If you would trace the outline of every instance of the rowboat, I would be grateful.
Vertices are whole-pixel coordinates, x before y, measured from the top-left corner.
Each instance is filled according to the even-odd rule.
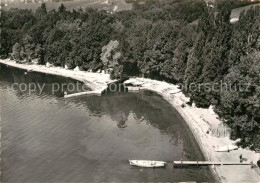
[[[128,80],[127,80],[123,83],[126,84],[131,84],[138,81],[134,79],[130,79]]]
[[[214,150],[217,152],[228,152],[233,150],[237,150],[238,148],[238,146],[234,145],[227,145],[229,146],[224,146],[218,147]]]
[[[160,167],[165,167],[166,163],[167,162],[159,161],[143,160],[129,160],[130,165],[134,166],[143,167],[149,168]]]
[[[179,89],[175,89],[170,91],[169,90],[169,94],[176,94],[181,92],[181,90]]]
[[[135,86],[141,86],[145,84],[146,83],[141,81],[138,81],[131,83]]]

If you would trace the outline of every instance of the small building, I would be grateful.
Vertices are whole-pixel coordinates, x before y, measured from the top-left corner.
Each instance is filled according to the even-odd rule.
[[[216,113],[214,111],[214,106],[212,105],[211,104],[208,110],[209,114],[212,115],[216,115]]]
[[[46,63],[46,67],[53,67],[53,64],[52,64],[48,62]]]
[[[32,59],[31,62],[32,64],[37,65],[39,64],[39,59]]]
[[[83,69],[81,67],[77,66],[74,68],[74,71],[82,71]]]
[[[230,21],[231,24],[235,23],[239,21],[239,18],[232,18]]]

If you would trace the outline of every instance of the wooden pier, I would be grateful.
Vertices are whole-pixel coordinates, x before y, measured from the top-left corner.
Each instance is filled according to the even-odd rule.
[[[69,98],[85,95],[92,95],[101,96],[101,92],[97,91],[87,91],[85,92],[76,93],[72,94],[64,95],[64,98]]]
[[[70,98],[84,95],[93,96],[101,96],[103,92],[104,93],[106,91],[107,87],[103,87],[102,89],[93,91],[89,91],[76,93],[72,94],[64,95],[64,98]]]
[[[133,87],[129,86],[127,88],[129,93],[130,92],[136,92],[140,91],[141,88],[139,87]]]
[[[249,162],[242,163],[238,162],[219,162],[203,161],[173,161],[173,165],[176,166],[200,166],[215,165],[251,165],[251,163]]]

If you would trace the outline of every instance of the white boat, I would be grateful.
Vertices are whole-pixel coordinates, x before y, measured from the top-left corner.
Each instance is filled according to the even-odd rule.
[[[145,84],[145,82],[141,81],[138,81],[131,83],[135,86],[141,86]]]
[[[149,168],[153,167],[151,168],[156,167],[165,167],[166,163],[167,162],[159,161],[143,160],[129,160],[130,165],[134,166],[143,167]]]
[[[237,150],[238,148],[238,146],[234,145],[227,145],[229,146],[224,146],[218,147],[214,150],[217,152],[228,152],[233,150]]]
[[[134,79],[130,79],[128,80],[127,80],[123,83],[128,85],[129,84],[136,86],[141,86],[145,84],[145,82]]]
[[[127,80],[123,83],[126,84],[131,84],[138,81],[134,79],[130,79],[128,80]]]
[[[181,92],[181,90],[179,89],[175,89],[170,91],[169,90],[169,94],[176,94]]]

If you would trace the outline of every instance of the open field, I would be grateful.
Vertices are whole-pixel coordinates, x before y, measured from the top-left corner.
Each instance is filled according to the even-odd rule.
[[[88,8],[92,8],[103,9],[112,12],[113,10],[116,12],[127,10],[130,10],[132,7],[132,5],[125,2],[125,0],[110,0],[109,3],[106,3],[105,0],[75,0],[77,1],[57,2],[47,2],[46,5],[48,10],[56,9],[63,3],[68,10],[78,9],[81,8],[83,9]],[[39,6],[40,8],[41,3],[26,3],[28,4],[22,3],[10,3],[6,6],[2,7],[3,10],[8,10],[12,8],[27,9],[32,9],[34,12]],[[231,14],[231,19],[234,18],[239,18],[240,13],[245,10],[249,10],[251,7],[260,6],[260,3],[256,3],[258,4],[254,4],[234,9],[233,10]]]
[[[78,9],[81,8],[83,9],[88,8],[92,8],[103,9],[108,11],[112,11],[114,10],[116,12],[126,10],[130,10],[132,7],[132,5],[127,3],[123,0],[110,0],[109,3],[106,3],[105,0],[75,0],[77,1],[59,2],[48,2],[47,1],[46,6],[48,10],[56,9],[63,3],[68,10]],[[39,6],[40,8],[41,3],[10,3],[6,6],[2,7],[2,9],[7,10],[12,9],[10,8],[28,9],[32,9],[34,12]],[[114,7],[118,6],[117,7],[117,8]]]
[[[233,18],[239,18],[240,13],[244,11],[245,10],[246,11],[250,9],[251,7],[260,6],[260,3],[255,4],[251,5],[250,5],[238,8],[232,10],[231,16],[231,20]]]

